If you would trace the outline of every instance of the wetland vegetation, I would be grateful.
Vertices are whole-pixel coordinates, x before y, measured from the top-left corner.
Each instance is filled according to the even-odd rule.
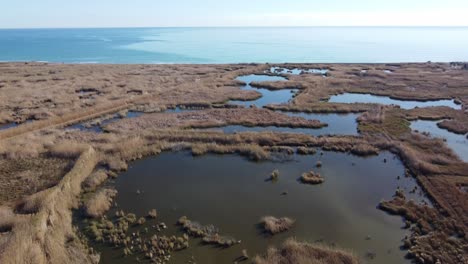
[[[126,263],[138,261],[161,263],[231,263],[237,261],[260,263],[281,263],[306,258],[317,262],[342,263],[374,262],[379,263],[465,263],[466,257],[468,163],[466,153],[468,71],[443,63],[399,64],[287,64],[181,65],[85,65],[34,63],[0,63],[2,105],[0,109],[0,175],[1,179],[0,234],[0,263],[43,262],[62,263],[74,260],[90,263]],[[339,102],[334,100],[340,96],[355,96]],[[14,254],[20,249],[24,254]]]

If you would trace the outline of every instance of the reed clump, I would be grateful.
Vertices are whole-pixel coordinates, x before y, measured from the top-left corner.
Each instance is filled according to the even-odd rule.
[[[84,209],[86,216],[93,218],[97,218],[102,216],[103,214],[109,210],[112,205],[112,201],[115,196],[117,195],[117,191],[113,189],[111,189],[105,188],[100,190],[94,194],[91,198],[86,201],[84,205]]]
[[[320,184],[322,184],[325,180],[320,174],[312,171],[305,173],[302,174],[300,179],[302,183],[315,185]]]
[[[157,218],[157,210],[155,209],[151,209],[148,213],[148,217],[153,219]]]
[[[298,147],[296,151],[297,154],[302,155],[313,155],[318,151],[314,148],[306,147],[301,146],[303,147]]]
[[[90,176],[89,176],[86,178],[82,185],[84,190],[89,192],[92,191],[96,190],[97,187],[103,183],[108,179],[108,175],[105,170],[102,169],[94,171]]]
[[[273,216],[266,216],[261,218],[260,223],[264,230],[268,232],[273,235],[276,234],[289,230],[294,224],[295,220],[292,219],[287,217],[277,218]]]
[[[280,174],[279,170],[275,169],[270,175],[270,179],[271,181],[275,181],[279,179]]]

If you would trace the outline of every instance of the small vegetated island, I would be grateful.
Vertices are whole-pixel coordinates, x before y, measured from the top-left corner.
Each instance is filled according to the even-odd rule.
[[[274,64],[188,65],[83,65],[28,62],[24,63],[0,63],[0,263],[206,263],[378,263],[467,263],[468,201],[468,157],[463,153],[468,131],[468,72],[466,63],[372,64]],[[411,123],[420,120],[436,122],[438,129],[462,139],[457,142],[412,129]],[[340,128],[340,118],[351,117],[356,131]],[[386,241],[385,232],[398,236],[396,242]],[[341,241],[339,234],[352,233]],[[328,224],[330,229],[313,227]],[[347,231],[340,230],[341,225],[348,225]]]

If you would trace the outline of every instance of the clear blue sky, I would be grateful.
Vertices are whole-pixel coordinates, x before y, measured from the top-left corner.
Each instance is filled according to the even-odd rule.
[[[373,26],[396,25],[422,26],[426,25],[451,26],[468,26],[468,0],[384,0],[323,0],[319,1],[309,0],[238,0],[222,2],[217,0],[169,0],[165,1],[157,0],[78,0],[74,1],[58,0],[2,0],[1,7],[0,28],[75,27],[139,27],[162,26],[333,26],[346,25],[350,26],[363,25]]]

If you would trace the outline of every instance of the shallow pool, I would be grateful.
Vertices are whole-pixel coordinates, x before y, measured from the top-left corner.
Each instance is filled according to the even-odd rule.
[[[257,107],[261,108],[266,105],[271,104],[277,104],[286,103],[290,101],[293,97],[294,93],[296,93],[298,89],[292,89],[270,90],[262,88],[256,88],[249,85],[253,82],[266,82],[283,81],[287,81],[287,79],[283,77],[279,76],[259,75],[247,75],[238,77],[237,79],[246,83],[241,89],[244,90],[252,90],[261,93],[262,97],[258,99],[249,101],[240,101],[234,100],[230,101],[230,103],[242,105],[247,106],[254,105]]]

